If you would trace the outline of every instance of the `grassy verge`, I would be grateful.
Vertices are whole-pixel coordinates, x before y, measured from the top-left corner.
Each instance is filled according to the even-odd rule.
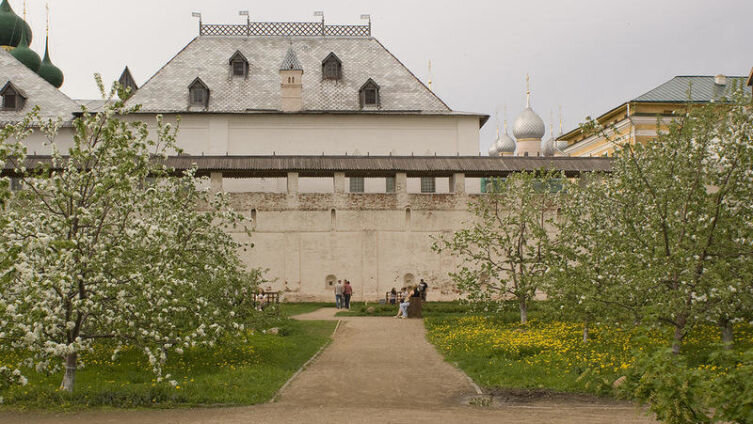
[[[633,364],[635,350],[649,351],[669,344],[671,330],[639,327],[621,328],[595,325],[590,332],[590,341],[582,342],[582,324],[559,321],[532,321],[525,325],[494,317],[469,315],[429,317],[425,322],[429,340],[436,345],[448,361],[456,363],[478,384],[487,388],[507,388],[548,389],[557,391],[605,394],[611,393],[611,383],[626,373]],[[719,342],[719,330],[715,327],[702,327],[688,335],[683,347],[685,355],[694,366],[703,367],[708,363],[713,344]],[[753,328],[749,325],[736,326],[737,349],[744,349],[753,345]]]
[[[144,355],[134,349],[126,350],[114,361],[101,350],[82,356],[85,367],[77,373],[76,390],[71,394],[57,390],[62,375],[47,376],[28,371],[29,385],[11,388],[4,393],[4,408],[23,409],[77,409],[89,407],[166,407],[208,405],[245,405],[264,402],[270,399],[292,374],[327,342],[335,326],[336,321],[308,321],[282,320],[279,326],[281,332],[277,335],[250,332],[239,338],[228,338],[214,348],[195,348],[186,350],[183,355],[171,354],[164,370],[171,375],[166,382],[157,383]]]
[[[291,316],[313,312],[321,308],[326,307],[334,307],[334,302],[329,303],[325,302],[307,302],[305,303],[280,303],[278,306],[280,312],[287,316]]]
[[[355,302],[351,304],[351,309],[337,312],[335,316],[393,316],[397,314],[398,309],[397,305],[370,303],[366,304],[362,302]],[[456,301],[454,302],[426,302],[423,306],[423,316],[439,316],[451,314],[463,314],[470,311],[470,305]]]

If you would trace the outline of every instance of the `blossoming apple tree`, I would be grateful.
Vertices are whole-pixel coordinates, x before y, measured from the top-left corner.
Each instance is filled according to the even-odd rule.
[[[561,183],[563,176],[555,172],[519,172],[502,179],[495,179],[489,182],[489,192],[468,204],[475,218],[467,223],[467,227],[450,235],[437,237],[432,247],[437,253],[446,252],[457,257],[461,262],[460,270],[449,274],[457,286],[471,301],[496,302],[510,298],[518,302],[521,323],[527,323],[528,304],[535,296],[546,270],[546,249],[553,235],[557,205],[562,194]]]
[[[29,131],[29,122],[5,128],[0,136],[5,150],[13,149],[7,160],[22,178],[24,188],[6,197],[6,209],[0,222],[0,250],[7,253],[7,260],[0,262],[0,343],[24,356],[24,365],[47,371],[65,370],[60,388],[73,392],[79,357],[100,340],[112,347],[114,356],[125,345],[141,348],[158,377],[169,352],[181,353],[187,347],[214,344],[221,335],[242,329],[253,309],[247,305],[260,273],[245,271],[237,255],[239,249],[250,247],[239,244],[225,231],[233,225],[243,230],[242,216],[229,210],[226,198],[199,189],[203,182],[192,172],[178,173],[162,164],[166,153],[176,151],[174,127],[157,118],[156,127],[150,130],[145,123],[124,118],[137,107],[126,107],[121,101],[110,100],[102,112],[85,113],[74,121],[73,147],[65,154],[54,149],[49,162],[34,165],[26,163],[20,142]],[[34,121],[37,129],[54,137],[58,123]]]

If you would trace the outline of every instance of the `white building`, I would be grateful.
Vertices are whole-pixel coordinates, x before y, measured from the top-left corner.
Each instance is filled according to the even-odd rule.
[[[530,157],[497,158],[479,157],[479,130],[489,117],[482,114],[453,111],[371,35],[371,25],[335,26],[321,22],[287,23],[249,22],[245,25],[200,25],[200,34],[139,88],[126,68],[120,82],[135,90],[127,102],[142,109],[130,118],[153,123],[158,113],[168,121],[180,121],[178,143],[183,153],[170,159],[178,170],[198,165],[200,175],[211,176],[211,189],[229,191],[232,206],[251,220],[255,247],[241,255],[247,265],[269,269],[270,287],[286,292],[289,299],[330,300],[333,279],[350,278],[356,289],[356,299],[376,300],[392,287],[398,288],[424,278],[430,283],[433,299],[457,296],[447,274],[457,269],[456,258],[451,254],[437,255],[431,249],[432,237],[462,228],[471,217],[466,203],[480,190],[480,178],[554,166],[574,174],[595,169],[590,163]],[[46,117],[60,117],[66,124],[55,143],[63,152],[71,143],[70,123],[83,105],[96,111],[102,102],[71,100],[8,53],[0,50],[0,82],[11,88],[2,97],[23,94],[24,100],[0,111],[0,122],[15,122],[38,104]],[[27,140],[29,154],[45,155],[51,148],[38,133]],[[525,134],[515,123],[519,151]],[[536,128],[529,138],[543,136],[543,122]],[[244,240],[244,232],[234,235]]]

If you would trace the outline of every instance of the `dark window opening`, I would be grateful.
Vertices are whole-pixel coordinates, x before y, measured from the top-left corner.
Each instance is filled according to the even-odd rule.
[[[376,105],[377,103],[377,93],[376,89],[368,89],[364,90],[364,101],[365,105]]]
[[[16,95],[12,94],[8,94],[3,97],[3,108],[6,109],[11,109],[15,110],[16,108]]]
[[[202,82],[200,78],[197,78],[189,87],[189,101],[191,106],[197,106],[206,107],[208,106],[209,98],[210,93],[208,87]]]
[[[360,98],[360,103],[361,107],[370,106],[380,106],[379,86],[370,78],[361,88],[359,92]]]
[[[233,71],[233,75],[236,76],[245,76],[246,72],[246,68],[245,63],[244,63],[240,61],[235,61],[233,62],[232,63]]]
[[[322,62],[322,79],[329,79],[338,80],[342,78],[341,74],[342,64],[341,62],[334,53],[330,53]]]
[[[196,87],[191,89],[191,99],[192,104],[197,105],[204,105],[206,102],[206,92],[203,88],[199,87]]]
[[[245,57],[240,51],[236,51],[231,57],[229,61],[231,68],[232,75],[235,77],[247,77],[249,65],[248,61]]]
[[[18,89],[9,81],[5,85],[0,91],[0,96],[2,96],[2,109],[7,110],[11,110],[18,111],[23,109],[25,102],[26,98],[22,92]]]

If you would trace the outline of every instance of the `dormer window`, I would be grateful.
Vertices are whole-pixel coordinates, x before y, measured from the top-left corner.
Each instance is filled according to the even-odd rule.
[[[361,108],[368,107],[377,107],[380,105],[379,86],[370,78],[361,88],[359,91],[360,99],[360,104]]]
[[[200,78],[196,78],[189,86],[189,102],[190,106],[206,107],[208,106],[209,98],[210,91]]]
[[[249,68],[247,59],[243,55],[240,51],[236,51],[231,57],[229,61],[232,77],[241,77],[246,78],[248,75],[248,68]]]
[[[16,111],[20,111],[25,106],[26,97],[24,93],[16,87],[9,81],[5,85],[0,92],[0,96],[2,96],[2,109],[5,110]]]
[[[330,53],[322,62],[322,78],[325,79],[339,80],[342,76],[342,63],[338,57],[334,53]]]

